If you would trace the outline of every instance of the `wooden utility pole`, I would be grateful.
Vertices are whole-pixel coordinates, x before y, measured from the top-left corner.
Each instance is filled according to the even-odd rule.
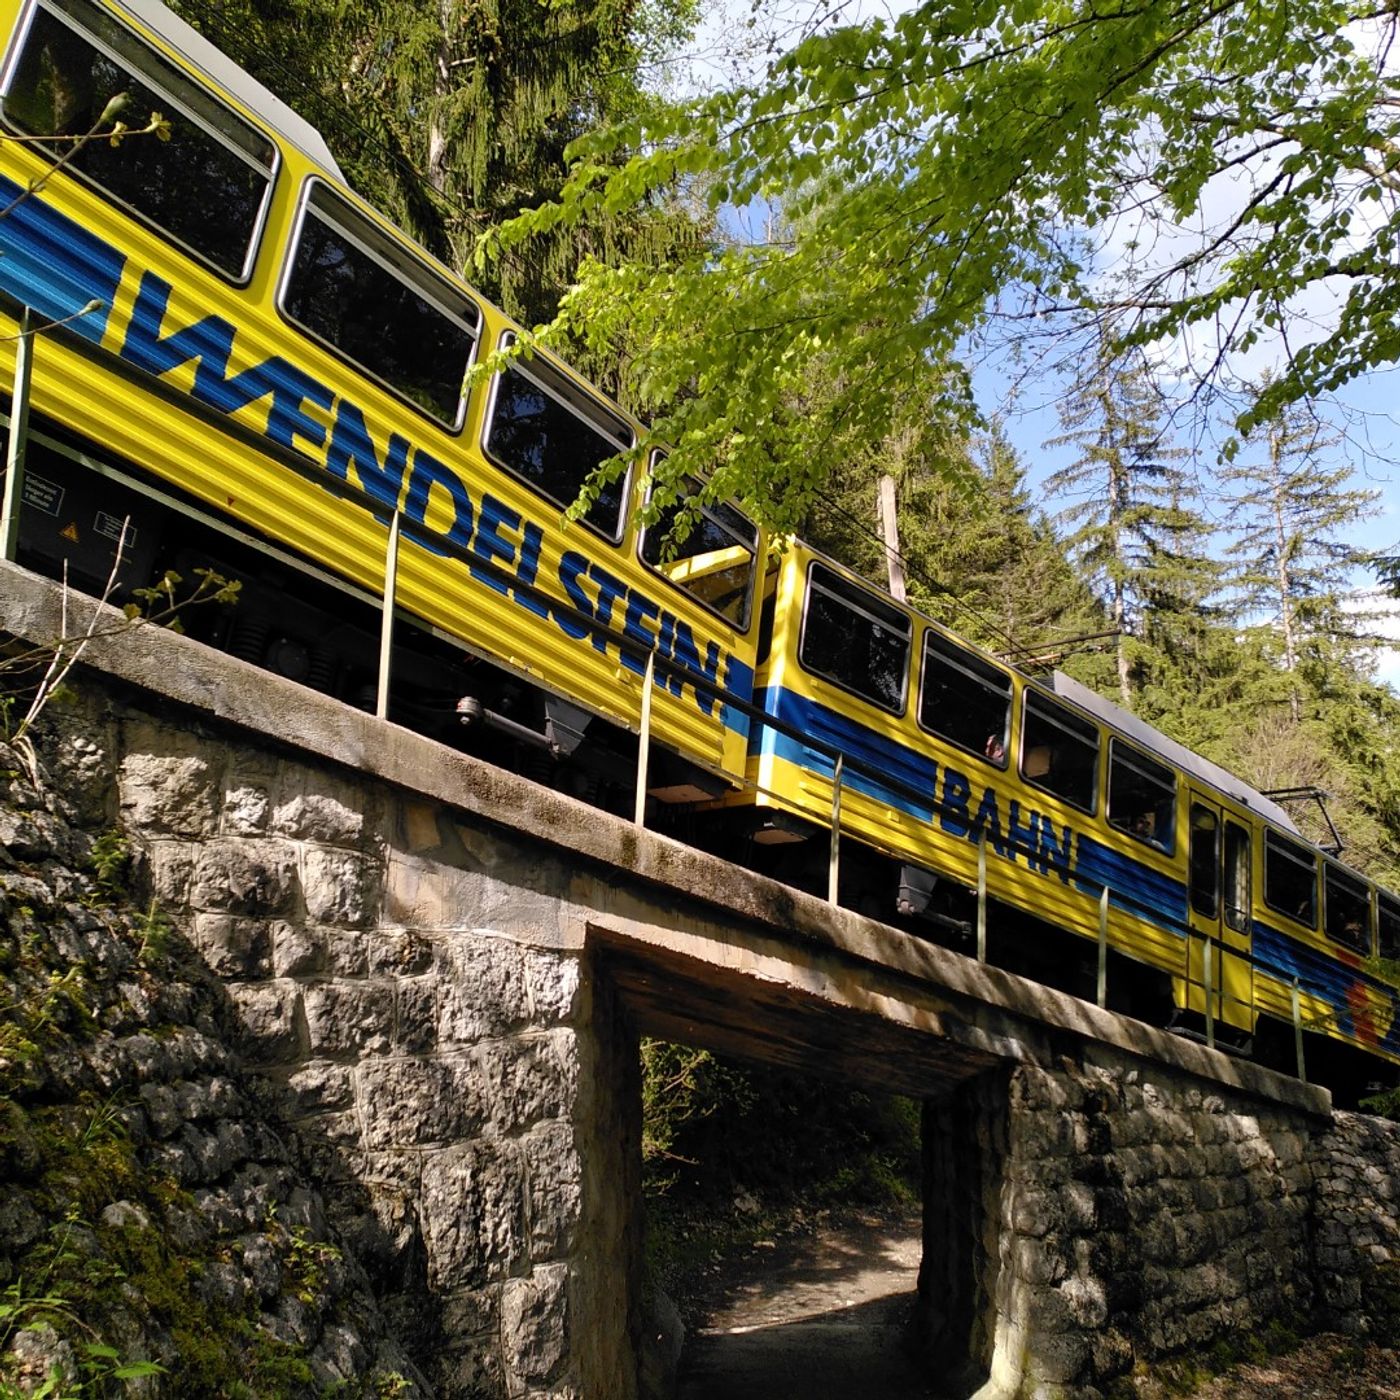
[[[879,524],[886,554],[889,592],[895,600],[902,602],[907,601],[907,589],[900,552],[896,510],[896,494],[894,478],[886,473],[879,480],[878,503]]]

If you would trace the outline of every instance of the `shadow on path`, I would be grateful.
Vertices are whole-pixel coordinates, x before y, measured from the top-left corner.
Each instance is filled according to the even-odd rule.
[[[728,1269],[724,1289],[703,1325],[688,1338],[678,1400],[929,1400],[937,1394],[925,1370],[906,1349],[907,1329],[915,1294],[921,1244],[918,1217],[889,1221],[860,1217],[758,1248]]]

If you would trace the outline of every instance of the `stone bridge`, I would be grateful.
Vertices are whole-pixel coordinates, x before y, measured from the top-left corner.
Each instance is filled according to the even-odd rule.
[[[171,634],[139,627],[96,638],[84,653],[83,703],[66,720],[65,778],[96,820],[118,818],[139,846],[159,905],[190,935],[242,1013],[245,1058],[271,1083],[341,1236],[369,1271],[386,1318],[444,1398],[499,1395],[609,1400],[636,1398],[647,1329],[641,1282],[639,1035],[652,1034],[924,1101],[924,1254],[917,1304],[918,1335],[932,1375],[950,1395],[1091,1395],[1153,1360],[1288,1317],[1363,1330],[1377,1322],[1399,1255],[1400,1137],[1368,1119],[1332,1113],[1328,1094],[1029,983],[735,868]],[[0,631],[41,643],[61,633],[59,589],[15,566],[0,563]]]

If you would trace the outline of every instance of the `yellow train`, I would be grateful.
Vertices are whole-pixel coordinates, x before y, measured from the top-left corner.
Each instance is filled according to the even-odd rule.
[[[837,865],[841,902],[970,933],[978,917],[976,895],[993,903],[991,961],[1093,995],[1100,941],[1114,960],[1109,999],[1148,1019],[1172,1012],[1179,1027],[1244,1047],[1263,1029],[1258,1049],[1284,1064],[1293,1059],[1289,1023],[1300,1022],[1331,1040],[1400,1062],[1394,959],[1400,959],[1400,901],[1303,838],[1280,805],[1064,675],[1039,682],[996,660],[797,542],[767,575],[756,699],[773,724],[755,724],[746,791],[727,803],[754,807],[751,834],[769,853],[769,868],[818,888],[833,866],[827,835],[835,814],[861,850]],[[1348,1072],[1320,1044],[1314,1053],[1335,1079]]]
[[[211,566],[245,581],[245,602],[208,639],[260,664],[620,808],[636,776],[637,731],[652,736],[646,791],[708,844],[817,889],[830,877],[831,823],[839,823],[842,900],[935,936],[962,937],[988,909],[992,959],[1077,988],[1074,950],[1112,955],[1111,999],[1267,1047],[1297,1019],[1377,1070],[1400,1062],[1395,986],[1376,959],[1400,957],[1400,902],[1302,839],[1276,804],[1062,677],[1047,685],[1017,673],[794,541],[772,560],[755,526],[734,507],[709,507],[677,556],[663,546],[671,519],[640,527],[647,475],[636,468],[567,529],[560,517],[596,464],[637,444],[642,427],[562,364],[538,355],[464,388],[470,368],[519,329],[347,189],[321,136],[154,0],[0,0],[6,46],[0,90],[0,375],[28,377],[32,421],[22,470],[5,483],[21,560],[100,586],[122,539],[121,583],[136,586],[169,567]],[[121,92],[131,127],[159,112],[169,127],[108,142],[109,102]],[[381,611],[395,618],[389,668],[381,663]]]

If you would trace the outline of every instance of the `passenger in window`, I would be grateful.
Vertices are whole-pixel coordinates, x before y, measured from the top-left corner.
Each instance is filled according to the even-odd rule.
[[[1001,734],[994,732],[987,737],[983,749],[984,755],[994,763],[1003,763],[1005,756],[1005,748]]]

